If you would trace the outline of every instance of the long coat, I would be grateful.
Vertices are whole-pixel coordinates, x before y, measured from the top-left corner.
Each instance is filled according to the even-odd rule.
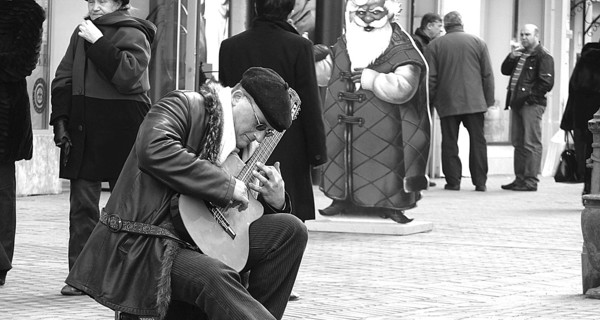
[[[140,127],[138,137],[121,175],[105,207],[107,213],[117,215],[122,219],[160,226],[169,230],[180,238],[186,238],[187,232],[173,226],[172,205],[176,195],[183,194],[210,202],[217,206],[225,207],[232,199],[236,179],[211,161],[215,156],[204,158],[204,150],[217,150],[207,154],[218,154],[220,143],[215,125],[221,116],[220,101],[213,104],[205,103],[204,95],[191,91],[173,91],[154,104]],[[163,317],[170,302],[170,272],[173,261],[180,247],[174,240],[151,236],[142,236],[125,232],[113,232],[100,222],[94,230],[66,280],[68,284],[83,291],[100,303],[112,309],[132,314]],[[267,214],[275,211],[269,206],[264,206]]]
[[[315,218],[315,211],[311,177],[311,167],[323,164],[326,160],[326,151],[324,125],[314,65],[314,59],[311,41],[300,36],[291,25],[286,23],[256,19],[250,29],[223,41],[221,45],[219,57],[219,80],[223,85],[232,87],[241,80],[243,72],[250,67],[258,66],[270,68],[280,74],[290,87],[297,91],[301,100],[301,109],[298,117],[287,131],[269,159],[267,165],[279,160],[286,190],[292,200],[292,213],[303,221]]]
[[[52,111],[50,124],[54,125],[58,119],[66,119],[68,123],[67,128],[73,144],[65,166],[65,153],[62,149],[61,156],[60,178],[75,179],[81,178],[94,181],[112,181],[116,180],[134,142],[138,128],[151,105],[147,92],[150,88],[147,68],[150,60],[150,46],[157,28],[148,21],[131,17],[126,11],[117,11],[95,19],[94,23],[105,35],[92,45],[78,35],[78,28],[73,32],[67,51],[58,67],[52,85]]]
[[[30,75],[37,65],[42,33],[42,23],[45,18],[45,14],[41,7],[33,1],[20,1],[3,4],[0,8],[0,163],[8,163],[25,159],[31,159],[33,147],[32,142],[33,138],[31,120],[29,98],[27,91],[27,84],[25,78]]]
[[[592,119],[594,115],[598,110],[600,105],[600,43],[587,43],[583,48],[579,59],[572,73],[569,84],[569,95],[565,109],[561,121],[560,128],[567,131],[574,130],[574,143],[578,166],[578,172],[584,179],[584,191],[590,192],[591,182],[591,169],[586,168],[586,161],[591,155],[593,151],[592,145],[593,141],[593,136],[588,127],[588,121]]]
[[[388,46],[384,52],[368,66],[369,71],[385,74],[393,73],[398,67],[412,65],[420,68],[418,88],[411,98],[401,103],[389,103],[378,97],[373,90],[361,88],[355,91],[355,86],[348,75],[352,70],[345,37],[340,37],[332,49],[333,67],[330,74],[324,106],[324,115],[327,126],[327,138],[329,162],[324,166],[321,189],[330,199],[351,201],[354,205],[370,208],[385,208],[403,210],[415,207],[420,197],[418,181],[424,181],[430,142],[430,121],[427,102],[426,64],[418,50],[412,43],[409,35],[398,25],[392,23],[393,32]]]

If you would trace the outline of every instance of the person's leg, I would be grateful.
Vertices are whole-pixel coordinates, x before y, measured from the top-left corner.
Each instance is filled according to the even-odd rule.
[[[463,115],[463,123],[467,130],[468,130],[470,142],[469,163],[469,168],[470,170],[472,183],[477,187],[485,187],[487,179],[488,166],[487,149],[487,144],[484,133],[484,113],[474,113],[474,114]]]
[[[171,285],[172,291],[171,295],[172,301],[183,302],[197,307],[212,320],[264,320],[275,319],[271,313],[259,302],[251,296],[241,283],[239,273],[224,264],[218,260],[194,251],[183,249],[176,256],[171,269]]]
[[[448,116],[440,119],[441,126],[442,140],[441,148],[442,150],[442,170],[445,176],[445,179],[448,185],[453,186],[460,186],[462,174],[462,164],[459,157],[458,138],[460,118],[456,116]]]
[[[523,120],[523,142],[524,156],[523,175],[526,186],[533,188],[536,188],[539,181],[538,174],[540,173],[543,147],[542,144],[542,138],[541,123],[545,107],[540,105],[524,105],[521,111],[521,115]]]
[[[250,251],[248,261],[243,271],[250,271],[248,290],[252,296],[268,309],[277,319],[281,319],[283,315],[299,269],[304,251],[308,240],[308,233],[305,225],[297,218],[290,214],[266,214],[250,225]]]
[[[511,129],[510,133],[511,137],[511,141],[514,148],[514,156],[513,161],[514,171],[516,179],[515,179],[514,183],[518,185],[524,183],[525,164],[526,156],[526,152],[524,148],[524,129],[522,113],[523,107],[516,109],[511,109]]]
[[[4,284],[7,273],[12,267],[12,260],[14,251],[16,224],[16,189],[15,166],[14,162],[4,164],[0,164],[0,285]]]
[[[68,253],[69,259],[69,271],[72,267],[83,248],[92,231],[95,227],[99,219],[99,203],[101,191],[101,182],[97,181],[91,181],[80,179],[71,179],[70,204],[70,211],[69,216],[70,222],[69,229],[70,233]]]

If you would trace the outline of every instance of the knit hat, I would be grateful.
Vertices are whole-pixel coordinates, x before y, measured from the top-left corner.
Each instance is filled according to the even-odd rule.
[[[289,128],[292,122],[290,100],[290,95],[288,91],[289,85],[273,70],[268,68],[256,67],[252,67],[245,71],[240,82],[242,87],[250,94],[264,115],[266,119],[273,128],[280,132]]]

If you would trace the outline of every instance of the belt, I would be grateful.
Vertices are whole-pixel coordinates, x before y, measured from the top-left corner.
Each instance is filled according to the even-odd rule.
[[[162,227],[150,224],[140,222],[121,219],[117,214],[108,214],[106,211],[102,210],[99,221],[107,227],[112,232],[116,233],[121,231],[141,235],[153,236],[163,238],[171,239],[185,246],[187,249],[198,250],[198,248],[181,239],[170,231]]]

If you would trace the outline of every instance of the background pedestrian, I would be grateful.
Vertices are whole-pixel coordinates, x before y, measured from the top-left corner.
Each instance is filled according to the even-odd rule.
[[[99,218],[99,204],[102,182],[107,181],[112,189],[135,140],[138,128],[150,107],[148,69],[150,58],[150,45],[157,29],[151,22],[129,16],[129,0],[87,0],[88,15],[73,32],[66,53],[58,67],[52,85],[52,111],[50,122],[54,129],[54,141],[61,149],[60,178],[70,179],[70,207],[69,270],[71,269]],[[78,295],[83,293],[67,285],[60,291],[64,295]]]
[[[464,32],[464,27],[460,13],[453,11],[444,16],[445,35],[431,41],[425,50],[425,56],[429,65],[429,86],[430,102],[436,109],[440,118],[442,137],[442,168],[446,181],[445,190],[459,190],[462,176],[462,164],[459,156],[458,139],[460,124],[462,123],[469,133],[470,146],[469,157],[469,167],[471,175],[471,179],[476,191],[486,191],[488,165],[486,140],[484,134],[484,115],[488,107],[494,105],[494,79],[489,54],[486,43],[478,37]]]
[[[514,47],[502,63],[501,70],[502,74],[510,76],[509,87],[506,100],[506,109],[511,108],[511,126],[510,131],[511,141],[514,148],[514,167],[515,179],[511,183],[500,186],[505,190],[522,191],[537,191],[543,151],[541,122],[547,104],[546,93],[552,89],[554,82],[554,61],[548,50],[540,44],[538,27],[532,24],[525,24],[520,31],[521,47]]]
[[[4,285],[7,273],[11,269],[14,252],[16,225],[16,191],[15,162],[21,160],[28,160],[32,158],[33,150],[33,138],[29,99],[26,77],[30,75],[37,66],[43,29],[42,24],[45,19],[45,11],[33,0],[0,0],[0,285]]]

